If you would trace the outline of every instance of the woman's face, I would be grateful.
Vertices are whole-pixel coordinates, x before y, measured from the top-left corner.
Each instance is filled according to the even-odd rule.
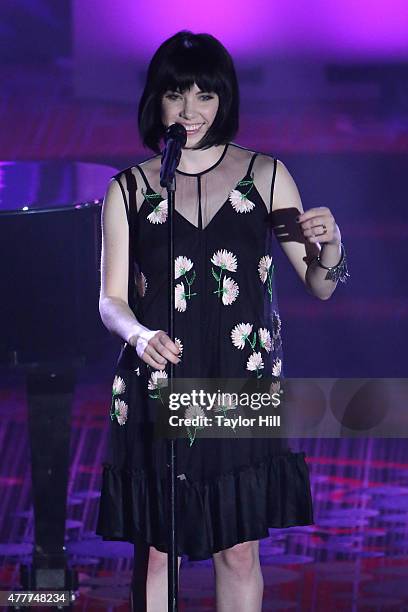
[[[197,144],[204,136],[211,126],[216,116],[219,104],[219,98],[217,94],[213,92],[202,92],[194,82],[193,87],[183,93],[168,90],[163,94],[162,101],[162,120],[163,124],[166,128],[174,123],[180,123],[186,128],[187,134],[187,139],[186,148],[190,148]]]

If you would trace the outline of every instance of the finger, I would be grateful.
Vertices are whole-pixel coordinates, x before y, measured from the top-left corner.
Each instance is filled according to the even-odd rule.
[[[164,356],[162,356],[161,352],[157,350],[150,340],[145,350],[145,353],[153,359],[164,368],[167,363],[167,362]]]
[[[165,347],[176,355],[178,355],[179,351],[179,347],[173,342],[167,334],[164,334],[158,337],[160,341]]]
[[[157,370],[162,370],[164,369],[166,364],[164,364],[160,363],[155,360],[149,355],[145,351],[143,354],[142,358],[144,362],[152,367]]]
[[[321,206],[323,207],[315,207],[311,208],[304,212],[300,214],[298,218],[300,223],[309,219],[317,215],[324,215],[331,214],[331,212],[329,208],[325,207]]]
[[[303,234],[305,238],[309,238],[314,237],[312,238],[318,237],[327,236],[327,232],[323,232],[320,227],[319,229],[316,229],[304,230]],[[320,232],[319,230],[320,228]]]
[[[152,339],[152,347],[161,355],[168,360],[175,364],[179,363],[180,359],[172,352],[168,349],[166,347],[159,338],[156,338]]]
[[[318,215],[300,223],[302,229],[311,229],[309,228],[325,225],[327,229],[327,227],[332,225],[332,220],[330,217]]]

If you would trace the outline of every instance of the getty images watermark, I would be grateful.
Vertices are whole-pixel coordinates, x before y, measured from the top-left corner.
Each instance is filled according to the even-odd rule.
[[[175,378],[171,380],[164,379],[160,391],[160,400],[155,403],[156,436],[174,438],[188,436],[191,440],[197,437],[260,437],[298,438],[381,437],[408,437],[408,379],[381,379],[297,378],[279,379],[266,377],[259,379],[223,379],[215,378],[211,379]]]
[[[256,423],[259,426],[280,427],[280,414],[257,415],[257,417],[245,417],[241,414],[235,417],[231,411],[244,407],[257,412],[263,408],[277,408],[281,402],[281,392],[251,392],[233,393],[223,392],[219,389],[214,393],[208,392],[203,389],[193,389],[189,392],[170,393],[168,407],[170,411],[184,411],[185,416],[174,414],[169,416],[169,425],[177,427],[181,426],[190,427],[209,427],[213,426],[224,427],[254,427]],[[216,412],[222,412],[222,414],[213,414]],[[208,412],[212,410],[212,417]]]

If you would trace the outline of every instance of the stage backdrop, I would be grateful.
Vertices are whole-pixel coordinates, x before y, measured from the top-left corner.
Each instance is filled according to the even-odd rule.
[[[285,100],[295,96],[297,100],[315,95],[325,87],[323,67],[327,62],[370,61],[376,62],[399,61],[408,58],[408,14],[406,0],[345,0],[341,2],[286,0],[238,0],[234,1],[207,0],[204,5],[186,0],[156,0],[152,2],[129,0],[73,0],[73,45],[75,69],[75,87],[77,95],[134,102],[138,99],[148,59],[163,40],[182,29],[210,33],[219,38],[232,54],[242,72],[240,81],[244,86],[244,99],[251,92],[254,101],[278,96]]]

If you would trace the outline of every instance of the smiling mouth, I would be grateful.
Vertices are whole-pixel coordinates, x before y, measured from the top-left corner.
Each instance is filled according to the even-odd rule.
[[[184,125],[185,128],[187,132],[187,134],[193,134],[199,131],[203,124],[194,124],[187,126],[188,125]]]

